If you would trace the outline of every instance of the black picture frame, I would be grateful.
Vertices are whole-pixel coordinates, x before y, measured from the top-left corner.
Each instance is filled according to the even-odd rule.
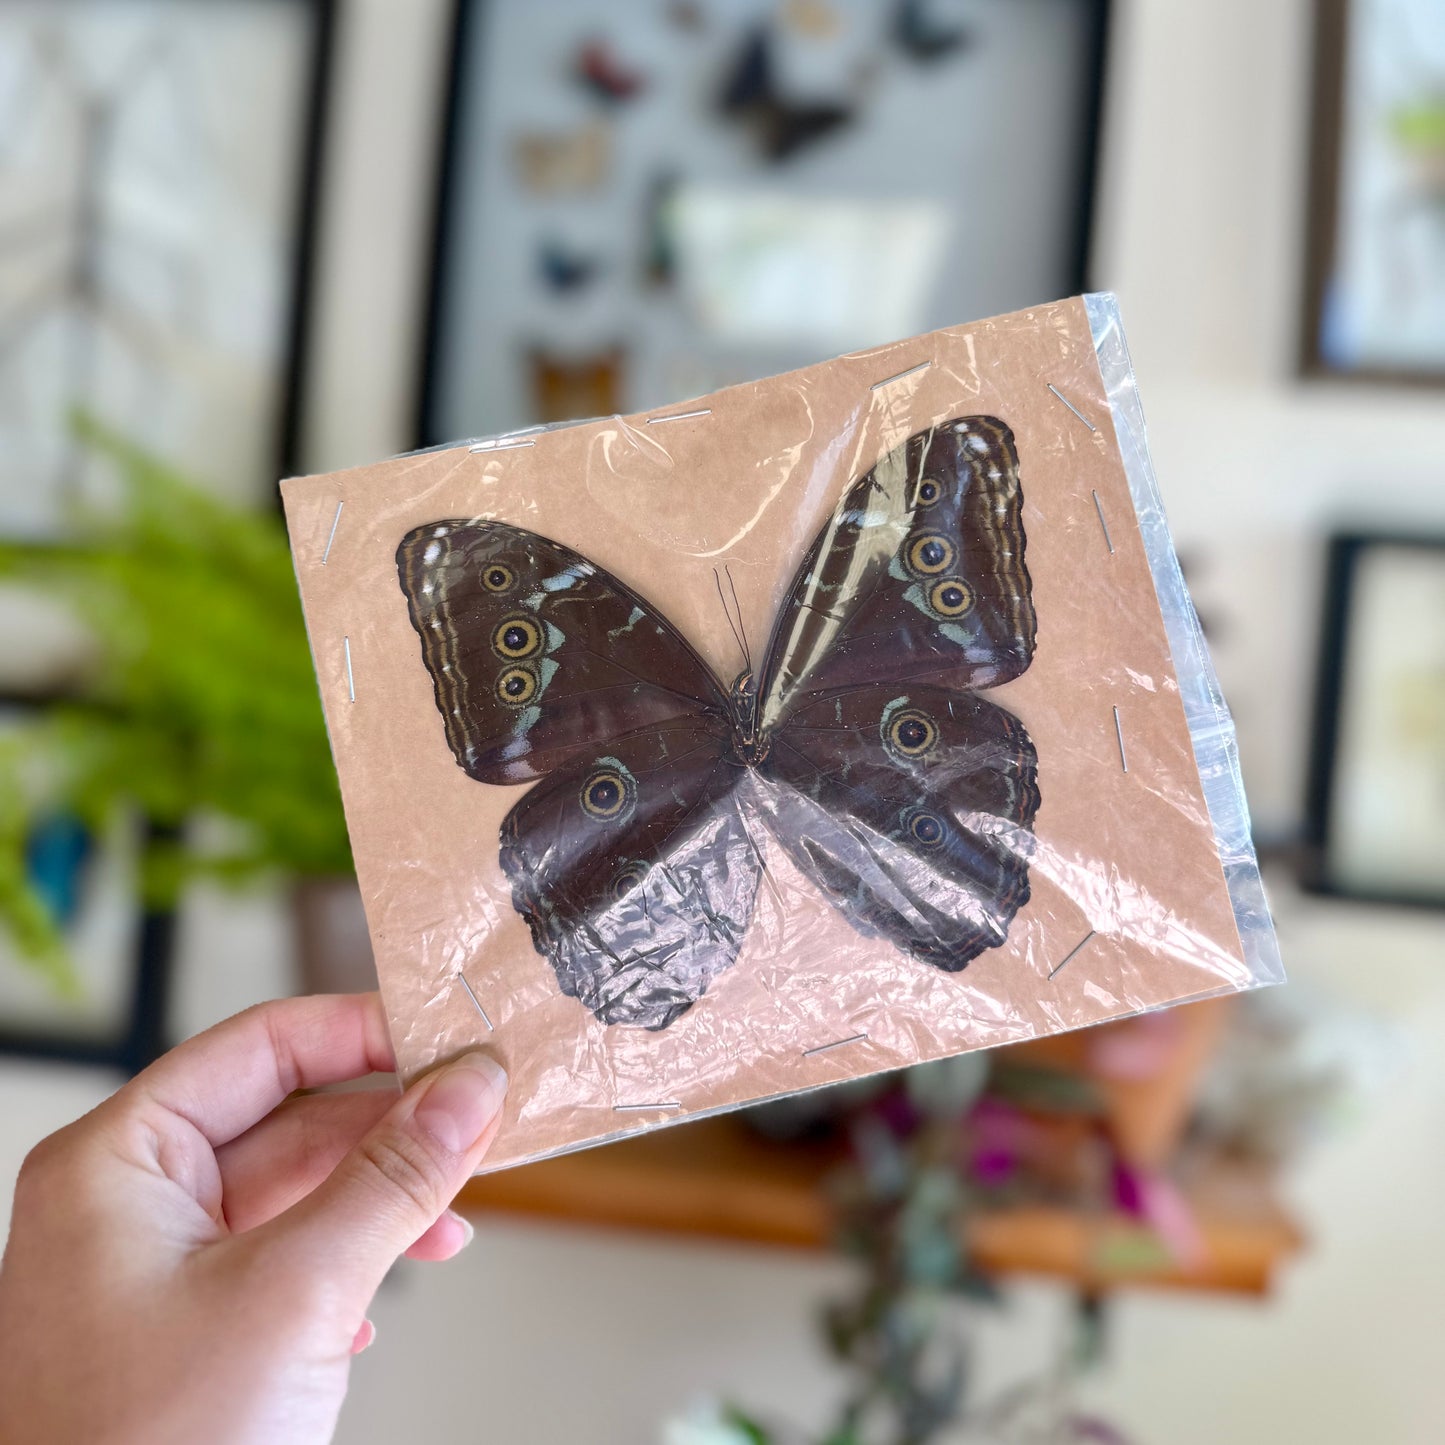
[[[338,35],[341,25],[339,0],[285,0],[310,18],[292,208],[285,311],[282,319],[275,426],[266,451],[276,479],[304,470],[303,434],[311,360],[311,328],[321,213],[321,188],[326,158]],[[116,1029],[102,1036],[23,1028],[0,1016],[0,1055],[110,1068],[127,1075],[137,1072],[169,1047],[168,1024],[177,922],[173,910],[149,907],[137,898],[133,922],[126,1007]],[[15,691],[13,679],[0,678],[0,707],[25,710],[44,707],[58,700],[45,692]],[[166,829],[144,821],[137,845],[142,851],[173,840]],[[21,544],[41,553],[61,542],[39,537]],[[215,0],[186,0],[188,5],[204,8]],[[280,493],[274,493],[274,507],[280,512]]]
[[[176,919],[172,910],[149,907],[137,897],[131,923],[124,1011],[113,1031],[93,1034],[43,1028],[21,1028],[0,1014],[0,1055],[108,1068],[128,1076],[145,1067],[169,1047],[167,1024],[171,994]],[[32,713],[54,702],[55,698],[0,693],[0,709]],[[136,848],[141,852],[170,839],[168,832],[150,823],[141,824]]]
[[[1326,337],[1337,326],[1342,286],[1339,271],[1341,212],[1347,201],[1343,170],[1347,151],[1347,101],[1352,69],[1363,62],[1357,46],[1352,45],[1352,31],[1360,0],[1314,0],[1313,59],[1309,115],[1308,179],[1303,242],[1303,281],[1296,352],[1299,375],[1307,379],[1379,383],[1416,388],[1445,387],[1445,354],[1437,364],[1421,365],[1403,358],[1360,362],[1343,359]]]
[[[457,254],[463,248],[456,217],[459,172],[464,160],[463,134],[468,106],[475,97],[478,84],[467,68],[490,0],[453,0],[449,60],[434,183],[429,264],[424,294],[420,369],[413,428],[413,446],[418,449],[440,446],[459,439],[443,420],[443,376],[447,347],[447,327],[455,315],[449,296]],[[1075,0],[1084,14],[1085,40],[1080,56],[1084,72],[1084,101],[1076,138],[1081,162],[1077,169],[1077,194],[1073,203],[1068,275],[1061,278],[1060,295],[1078,294],[1089,289],[1095,210],[1101,161],[1102,130],[1113,7],[1112,0]]]
[[[328,140],[338,34],[341,26],[341,0],[278,0],[305,19],[306,40],[297,92],[298,115],[294,175],[290,180],[289,213],[282,266],[285,294],[277,317],[274,404],[269,409],[265,445],[259,450],[264,470],[256,475],[257,496],[266,495],[279,512],[280,504],[273,482],[304,470],[304,432],[311,362],[315,280],[322,205],[321,186]],[[220,10],[222,0],[179,0],[187,11]],[[23,534],[25,540],[41,548],[64,540],[49,532],[38,535]],[[67,0],[54,0],[57,17]]]
[[[290,314],[282,381],[283,388],[276,446],[276,466],[278,481],[304,471],[303,445],[311,356],[311,337],[322,208],[322,186],[326,156],[338,30],[338,0],[295,0],[313,10],[314,30],[302,155],[298,169],[293,243]],[[278,491],[273,500],[278,511],[282,507]]]
[[[1345,743],[1344,716],[1354,688],[1359,686],[1357,661],[1351,661],[1360,644],[1351,640],[1360,609],[1361,578],[1364,567],[1393,553],[1430,560],[1440,571],[1442,592],[1445,596],[1445,537],[1395,532],[1345,532],[1334,535],[1328,543],[1312,731],[1307,779],[1305,829],[1299,881],[1310,892],[1329,897],[1400,907],[1445,909],[1445,865],[1439,887],[1416,887],[1364,882],[1352,877],[1341,856],[1343,771],[1351,765]],[[1380,748],[1389,748],[1389,739],[1381,738]]]

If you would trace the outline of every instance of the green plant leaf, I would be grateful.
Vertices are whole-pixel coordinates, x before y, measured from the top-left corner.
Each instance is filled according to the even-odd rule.
[[[724,1405],[722,1413],[722,1418],[726,1424],[739,1432],[754,1445],[773,1445],[773,1435],[763,1426],[736,1406]]]
[[[75,418],[76,433],[113,467],[120,488],[115,509],[77,514],[74,542],[62,548],[0,542],[0,578],[58,600],[84,624],[96,642],[81,691],[47,713],[43,727],[27,731],[23,754],[0,755],[0,795],[17,799],[8,827],[23,833],[38,806],[65,806],[99,832],[121,812],[139,813],[188,840],[187,822],[202,813],[230,821],[234,843],[217,852],[181,840],[150,851],[142,884],[148,903],[167,907],[190,879],[204,874],[237,884],[270,874],[325,875],[350,871],[349,846],[284,530],[278,515],[237,507],[205,492],[91,417]],[[45,928],[13,838],[0,849],[0,921],[27,958],[61,978],[63,950],[55,930]],[[25,797],[24,775],[44,775],[50,790],[43,799]]]

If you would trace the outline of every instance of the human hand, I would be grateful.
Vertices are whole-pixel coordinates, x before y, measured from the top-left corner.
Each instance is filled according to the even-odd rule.
[[[470,1054],[420,1080],[401,1098],[378,1091],[287,1098],[295,1091],[393,1067],[383,1016],[375,994],[293,999],[252,1008],[183,1044],[139,1075],[91,1113],[39,1144],[22,1166],[0,1279],[0,1445],[196,1445],[293,1445],[330,1440],[345,1392],[351,1355],[371,1340],[366,1308],[397,1256],[446,1259],[467,1243],[470,1228],[446,1207],[481,1159],[498,1129],[507,1076],[485,1055]]]

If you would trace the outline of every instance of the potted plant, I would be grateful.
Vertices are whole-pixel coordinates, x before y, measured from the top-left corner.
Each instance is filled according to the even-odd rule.
[[[336,931],[306,927],[345,898],[342,917],[358,917],[348,841],[282,523],[275,513],[246,510],[212,496],[91,419],[75,422],[82,439],[112,462],[119,488],[113,506],[76,516],[73,539],[62,547],[0,542],[0,583],[34,589],[77,616],[91,642],[85,656],[63,681],[57,700],[7,735],[0,757],[0,922],[28,960],[63,984],[68,976],[60,929],[27,881],[25,842],[39,817],[60,808],[99,834],[124,815],[148,820],[150,839],[141,869],[145,900],[152,908],[173,905],[187,881],[204,876],[239,884],[264,877],[289,880],[298,887],[303,955]]]

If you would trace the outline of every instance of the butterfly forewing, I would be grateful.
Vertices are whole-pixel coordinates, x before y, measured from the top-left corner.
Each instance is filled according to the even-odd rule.
[[[725,715],[726,705],[706,665],[669,622],[623,584],[579,554],[542,536],[499,522],[447,520],[427,524],[408,533],[397,550],[398,571],[451,751],[470,777],[490,784],[533,780],[612,739],[648,725],[662,726],[683,718]]]
[[[849,488],[796,572],[772,634],[764,671],[762,727],[775,729],[800,697],[875,683],[926,680],[962,688],[983,688],[1007,681],[1025,671],[1033,654],[1036,624],[1025,558],[1019,464],[1012,431],[996,417],[959,417],[909,437]]]

